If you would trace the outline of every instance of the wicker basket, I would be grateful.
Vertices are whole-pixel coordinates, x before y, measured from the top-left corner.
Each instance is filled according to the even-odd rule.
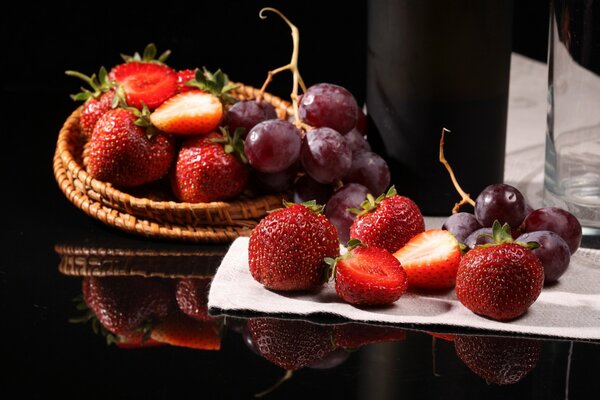
[[[55,245],[55,251],[60,257],[59,270],[62,274],[73,276],[136,276],[170,278],[201,277],[213,277],[225,253],[225,249],[220,247],[212,249],[154,249],[112,248],[69,245]]]
[[[283,195],[272,195],[254,196],[249,190],[231,202],[189,203],[167,200],[171,195],[159,190],[151,195],[127,193],[114,187],[110,184],[93,178],[88,174],[84,166],[85,139],[81,133],[79,125],[80,107],[68,117],[59,134],[53,164],[55,178],[63,192],[69,200],[88,215],[101,221],[106,224],[128,232],[149,237],[184,241],[205,242],[229,242],[240,236],[248,236],[251,230],[268,211],[281,207]],[[281,119],[289,116],[291,112],[290,104],[275,96],[265,93],[263,99],[274,106]],[[234,96],[241,100],[255,98],[258,94],[258,90],[248,86],[241,85],[234,91]]]

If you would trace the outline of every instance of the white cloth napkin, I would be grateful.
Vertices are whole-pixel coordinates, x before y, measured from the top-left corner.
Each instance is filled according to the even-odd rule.
[[[358,321],[409,324],[429,324],[486,329],[505,332],[580,339],[600,339],[600,250],[580,249],[573,255],[570,267],[555,286],[544,289],[538,299],[521,318],[510,322],[499,322],[478,316],[467,309],[458,301],[453,290],[442,292],[407,292],[391,306],[370,308],[366,307],[358,308],[344,302],[338,297],[332,282],[315,293],[290,293],[269,291],[251,277],[248,265],[248,238],[238,238],[232,244],[214,278],[210,291],[208,305],[214,311],[249,311],[263,313],[282,313],[306,316],[316,313],[326,313]],[[430,228],[439,221],[427,221]]]

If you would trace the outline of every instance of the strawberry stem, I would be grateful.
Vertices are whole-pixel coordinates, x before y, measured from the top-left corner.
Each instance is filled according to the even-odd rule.
[[[267,19],[263,12],[268,11],[273,12],[283,19],[288,26],[290,27],[293,41],[293,48],[291,60],[288,64],[270,71],[268,71],[267,77],[257,96],[257,100],[260,101],[267,87],[270,83],[274,75],[286,70],[290,70],[293,75],[293,87],[291,95],[295,123],[298,128],[305,128],[303,123],[300,120],[298,110],[298,88],[299,84],[303,92],[307,90],[298,68],[299,44],[300,40],[298,28],[282,13],[277,9],[269,7],[266,7],[260,10],[259,15],[260,19]]]
[[[461,197],[461,201],[455,204],[452,210],[452,214],[459,212],[461,206],[467,203],[475,207],[475,202],[471,199],[470,195],[463,190],[459,184],[450,165],[446,159],[444,155],[444,137],[446,132],[451,132],[447,129],[443,127],[442,131],[439,148],[439,161],[445,166],[449,173],[453,184],[455,188]]]

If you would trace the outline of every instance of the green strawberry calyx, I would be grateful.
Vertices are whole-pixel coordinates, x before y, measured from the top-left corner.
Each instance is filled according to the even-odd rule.
[[[222,135],[221,137],[215,137],[210,139],[211,142],[219,143],[223,144],[223,146],[225,153],[230,154],[232,153],[237,156],[242,163],[247,164],[248,160],[245,154],[244,149],[244,141],[240,138],[246,128],[240,127],[236,128],[236,129],[231,137],[228,129],[224,127],[219,127]]]
[[[477,246],[479,248],[486,248],[509,243],[514,243],[522,246],[530,250],[534,250],[540,246],[538,242],[533,241],[527,242],[515,241],[512,236],[511,231],[510,225],[506,223],[502,225],[498,220],[495,220],[492,226],[492,235],[487,234],[483,234],[483,236],[487,236],[493,238],[493,243],[489,243]]]
[[[149,43],[144,49],[143,53],[136,52],[132,55],[121,54],[121,58],[127,63],[132,62],[139,62],[152,63],[164,65],[171,52],[170,50],[167,50],[161,54],[158,58],[156,57],[158,53],[156,45],[153,43]]]
[[[324,277],[325,283],[335,278],[337,264],[340,260],[344,260],[350,258],[352,252],[355,248],[365,246],[359,239],[351,239],[347,242],[346,249],[347,247],[347,252],[337,257],[333,258],[329,257],[325,257],[323,261],[324,261],[327,266],[324,273]]]
[[[360,204],[360,208],[349,208],[348,211],[359,216],[366,214],[375,210],[378,206],[383,200],[397,195],[397,192],[394,185],[392,185],[387,192],[382,194],[376,198],[369,193],[365,201]]]
[[[217,97],[222,103],[226,105],[235,103],[237,100],[229,93],[233,90],[241,86],[240,85],[230,83],[228,76],[219,69],[215,73],[208,71],[204,66],[202,70],[196,68],[195,78],[185,83],[186,85],[200,89]]]
[[[88,84],[89,88],[81,87],[81,92],[70,96],[75,101],[86,101],[91,98],[98,98],[104,93],[109,91],[115,87],[115,82],[108,78],[108,73],[105,67],[103,65],[97,74],[93,74],[89,76],[77,71],[69,70],[65,71],[66,75],[78,78],[82,80]],[[113,105],[116,107],[117,103]],[[113,103],[115,103],[114,98]]]

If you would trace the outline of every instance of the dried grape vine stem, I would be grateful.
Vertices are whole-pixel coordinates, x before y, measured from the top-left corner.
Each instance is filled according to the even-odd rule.
[[[298,28],[284,15],[277,9],[269,7],[266,7],[260,10],[259,15],[260,19],[267,19],[263,12],[268,11],[273,12],[283,19],[290,28],[293,42],[293,49],[290,63],[270,71],[268,71],[267,77],[259,92],[257,99],[260,100],[272,80],[273,76],[283,71],[288,70],[292,72],[293,78],[293,88],[290,96],[292,101],[293,107],[295,124],[299,128],[305,128],[304,124],[300,120],[298,110],[298,87],[299,85],[304,93],[307,90],[298,68],[299,45],[300,39]]]
[[[445,166],[449,173],[453,184],[455,188],[461,197],[461,201],[455,204],[452,210],[452,214],[455,214],[459,211],[461,206],[467,203],[475,207],[475,201],[472,200],[469,194],[464,191],[459,184],[451,167],[445,157],[443,148],[444,144],[445,133],[450,132],[447,128],[442,128],[442,130],[439,148],[439,161]]]

